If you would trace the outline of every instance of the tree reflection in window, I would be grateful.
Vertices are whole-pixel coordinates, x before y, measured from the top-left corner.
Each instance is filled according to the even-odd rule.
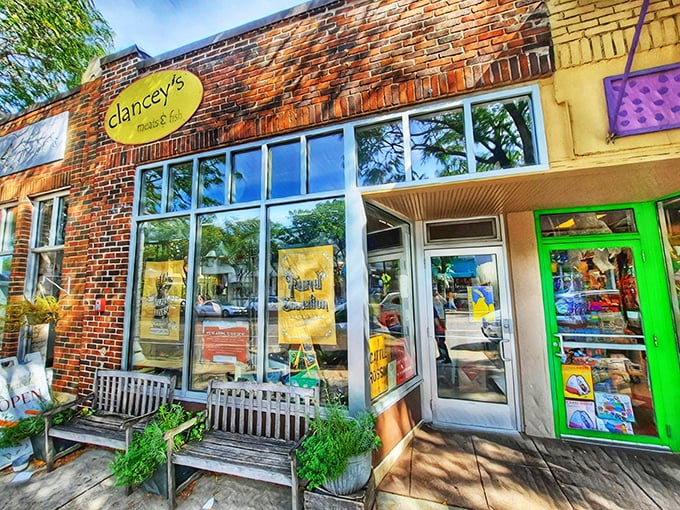
[[[191,209],[192,185],[192,175],[193,165],[192,161],[188,161],[172,165],[170,169],[171,184],[170,182],[171,193],[169,211],[181,211]]]
[[[476,170],[480,172],[518,167],[535,164],[536,161],[531,104],[528,98],[517,99],[475,106],[472,111],[474,131]]]
[[[226,204],[226,188],[227,182],[225,174],[226,165],[224,156],[215,156],[217,157],[206,158],[199,160],[199,172],[201,187],[201,192],[199,195],[199,207],[210,207]]]
[[[211,252],[216,255],[218,267],[230,268],[235,276],[235,281],[227,281],[232,286],[227,289],[225,301],[232,302],[243,305],[250,294],[257,291],[256,282],[256,275],[259,261],[259,239],[260,223],[258,210],[248,210],[201,216],[201,231],[200,254],[201,260],[205,259]]]
[[[423,117],[411,118],[410,123],[412,171],[413,180],[417,180],[463,174],[468,173],[464,128],[464,116],[462,109]]]
[[[416,180],[445,177],[471,173],[470,166],[474,160],[474,171],[483,172],[534,165],[537,161],[531,100],[527,96],[471,106],[472,133],[467,132],[463,108],[410,118],[411,179]],[[358,129],[356,133],[358,156],[359,185],[373,185],[405,181],[403,135],[400,121],[388,123]],[[474,142],[474,154],[468,154],[466,140],[471,135]]]
[[[162,168],[152,168],[144,171],[142,175],[142,190],[140,202],[140,214],[157,214],[161,212],[161,201],[162,179]]]
[[[356,129],[356,139],[358,154],[358,175],[359,185],[365,186],[405,181],[404,152],[403,134],[401,120],[389,123]]]

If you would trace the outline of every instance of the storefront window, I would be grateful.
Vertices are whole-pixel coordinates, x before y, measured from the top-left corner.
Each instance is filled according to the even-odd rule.
[[[161,372],[176,374],[180,381],[183,367],[185,315],[187,311],[186,288],[188,271],[189,229],[189,218],[173,218],[142,223],[138,228],[138,252],[136,266],[136,280],[133,300],[134,306],[132,321],[132,364],[134,370]]]
[[[464,124],[464,117],[462,109],[458,109],[447,112],[412,118],[410,122],[412,174],[414,180],[428,179],[468,173]]]
[[[293,142],[270,147],[270,169],[269,167],[270,189],[269,194],[270,198],[279,198],[298,195],[302,193],[301,186],[301,167],[300,142]]]
[[[4,326],[8,301],[9,291],[9,281],[13,255],[14,243],[15,221],[15,207],[0,208],[0,342],[2,341],[4,332]]]
[[[481,172],[535,165],[537,161],[533,116],[531,100],[526,97],[495,102],[473,106],[472,111],[473,135],[474,133],[476,171]]]
[[[242,203],[261,199],[262,167],[262,153],[259,147],[256,149],[232,154],[231,184],[232,188],[231,199],[232,203]]]
[[[405,181],[403,130],[401,120],[393,122],[365,127],[357,129],[355,134],[358,154],[358,179],[359,185],[364,186],[400,182]]]
[[[408,226],[401,222],[372,208],[368,208],[368,224],[369,316],[370,335],[369,347],[370,393],[373,400],[413,378],[416,374],[415,342],[414,337],[410,267],[407,237]]]
[[[342,199],[272,207],[269,211],[270,236],[269,251],[268,298],[275,297],[275,306],[267,308],[267,380],[302,386],[322,385],[322,395],[339,393],[347,396],[347,325],[345,271],[345,205]]]
[[[222,205],[226,204],[226,191],[227,181],[225,173],[226,169],[225,160],[224,156],[218,156],[216,157],[204,158],[199,161],[199,177],[201,185],[201,190],[199,196],[199,207],[210,207]]]
[[[566,428],[576,431],[595,431],[626,435],[658,436],[647,352],[633,249],[624,246],[616,247],[594,246],[590,248],[551,250],[550,255],[553,283],[554,302],[561,361],[561,389],[563,394]]]
[[[68,212],[68,196],[58,196],[39,201],[36,205],[37,219],[32,250],[32,265],[35,276],[29,289],[30,296],[53,296],[58,298],[60,291],[64,288],[62,284],[62,264],[64,237]]]
[[[573,212],[540,215],[540,221],[541,233],[542,237],[550,237],[573,236],[616,233],[633,233],[637,232],[633,209],[621,209],[621,210]]]
[[[309,173],[308,178],[308,189],[309,193],[339,190],[344,189],[344,141],[341,133],[335,133],[333,134],[309,138],[307,144]]]
[[[169,206],[169,211],[184,211],[191,208],[192,188],[192,183],[193,163],[189,161],[170,166],[171,194]]]
[[[141,183],[142,190],[140,196],[140,214],[157,214],[161,212],[162,182],[162,168],[153,168],[145,170],[142,174]]]
[[[200,254],[194,274],[195,311],[193,322],[192,349],[192,378],[191,389],[204,391],[210,378],[218,377],[233,380],[254,380],[256,375],[257,351],[257,309],[248,298],[257,294],[257,273],[259,261],[259,210],[251,210],[207,215],[200,217]]]

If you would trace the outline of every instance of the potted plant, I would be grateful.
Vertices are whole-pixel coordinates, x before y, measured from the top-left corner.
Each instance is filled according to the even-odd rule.
[[[371,453],[382,444],[379,435],[375,432],[376,416],[366,410],[353,417],[349,416],[347,407],[336,400],[327,404],[325,410],[325,416],[310,419],[310,434],[305,437],[297,454],[298,462],[297,472],[299,477],[306,480],[308,490],[320,487],[335,495],[351,494],[362,488],[371,477]]]
[[[0,448],[16,447],[26,439],[30,439],[32,444],[34,455],[41,460],[45,460],[44,444],[43,435],[45,427],[45,421],[38,410],[33,415],[11,423],[3,423],[0,429]],[[70,420],[77,413],[71,409],[67,409],[54,414],[53,423],[58,424],[64,423]],[[71,441],[63,440],[59,440],[54,442],[55,450],[58,452],[65,450],[73,444]],[[43,411],[53,406],[49,405],[44,408]]]
[[[140,432],[135,432],[132,442],[127,452],[116,452],[115,457],[109,466],[116,480],[115,486],[129,486],[142,485],[148,492],[164,496],[167,494],[167,472],[165,465],[167,458],[167,444],[163,436],[168,431],[180,425],[193,417],[198,417],[196,424],[185,432],[176,436],[174,446],[177,450],[189,440],[201,440],[205,425],[202,412],[195,414],[186,410],[179,404],[167,405],[163,404],[159,409],[150,423]],[[178,478],[188,478],[192,470],[186,473],[176,472]]]

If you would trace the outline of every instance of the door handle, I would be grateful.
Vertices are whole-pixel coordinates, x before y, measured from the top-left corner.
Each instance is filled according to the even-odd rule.
[[[510,339],[509,339],[504,338],[499,341],[499,353],[501,360],[505,362],[509,362],[512,361],[512,358],[505,355],[505,349],[503,344],[508,344],[510,343]]]

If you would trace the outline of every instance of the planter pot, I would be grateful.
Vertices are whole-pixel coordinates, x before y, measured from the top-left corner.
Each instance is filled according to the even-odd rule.
[[[165,463],[158,466],[150,478],[142,482],[141,486],[146,492],[167,498],[168,490],[167,468]],[[195,468],[184,466],[175,466],[175,487],[178,488],[190,478],[197,471]]]
[[[44,461],[46,460],[45,443],[44,435],[40,435],[32,436],[30,439],[32,444],[34,457],[39,460]],[[55,457],[59,454],[78,444],[78,443],[66,439],[58,438],[53,438],[53,442]]]
[[[337,478],[323,484],[323,488],[332,494],[337,495],[345,495],[352,494],[360,490],[369,480],[371,474],[372,464],[371,466],[372,454],[371,450],[349,458],[347,467],[343,473]]]

